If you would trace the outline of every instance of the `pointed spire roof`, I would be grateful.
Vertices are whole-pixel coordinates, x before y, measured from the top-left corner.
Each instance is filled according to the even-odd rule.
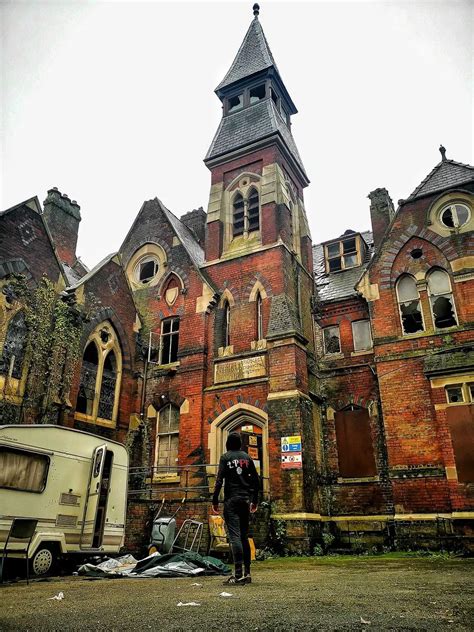
[[[416,188],[409,197],[408,200],[412,200],[416,198],[421,197],[450,188],[459,186],[468,182],[474,179],[474,167],[469,165],[451,160],[446,158],[446,150],[442,145],[440,148],[442,159],[427,176]]]
[[[222,81],[216,88],[216,92],[231,85],[236,82],[266,69],[272,67],[279,73],[259,20],[257,12],[251,23],[242,43],[232,64],[229,70]]]

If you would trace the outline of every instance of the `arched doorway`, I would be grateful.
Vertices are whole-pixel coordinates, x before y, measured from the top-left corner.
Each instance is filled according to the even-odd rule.
[[[225,446],[227,438],[230,432],[236,431],[240,432],[243,442],[243,448],[253,459],[262,481],[263,492],[269,492],[269,466],[268,443],[268,415],[262,410],[247,404],[237,404],[226,410],[213,421],[210,427],[208,442],[210,453],[210,462],[212,470],[218,464],[220,457],[226,450]]]

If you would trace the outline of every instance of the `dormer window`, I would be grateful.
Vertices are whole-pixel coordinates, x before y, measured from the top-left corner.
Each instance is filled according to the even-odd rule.
[[[262,84],[258,86],[251,89],[250,88],[249,97],[250,104],[253,104],[265,98],[266,92],[265,88],[265,84]]]
[[[234,112],[239,110],[242,109],[243,105],[243,95],[238,95],[233,97],[229,98],[228,103],[228,112]]]
[[[345,270],[360,265],[357,244],[357,237],[353,237],[348,239],[343,240],[326,245],[326,255],[327,267],[329,272],[335,272]]]
[[[153,256],[146,256],[140,260],[137,264],[135,269],[136,281],[140,283],[145,285],[155,278],[158,272],[159,268],[159,264],[157,259]]]

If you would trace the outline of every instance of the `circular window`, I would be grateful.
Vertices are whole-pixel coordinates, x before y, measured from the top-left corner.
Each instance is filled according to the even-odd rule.
[[[456,204],[451,204],[443,208],[440,213],[440,218],[443,225],[449,228],[458,228],[466,224],[470,218],[470,210],[465,204],[454,203]]]
[[[135,277],[136,281],[143,284],[147,284],[154,279],[158,272],[159,268],[159,264],[158,259],[153,256],[146,256],[138,261],[135,268]]]

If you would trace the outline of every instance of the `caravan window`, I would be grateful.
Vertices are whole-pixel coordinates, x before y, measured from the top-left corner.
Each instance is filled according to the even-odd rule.
[[[45,488],[50,459],[48,456],[4,447],[0,447],[0,487],[15,490],[41,493]]]

